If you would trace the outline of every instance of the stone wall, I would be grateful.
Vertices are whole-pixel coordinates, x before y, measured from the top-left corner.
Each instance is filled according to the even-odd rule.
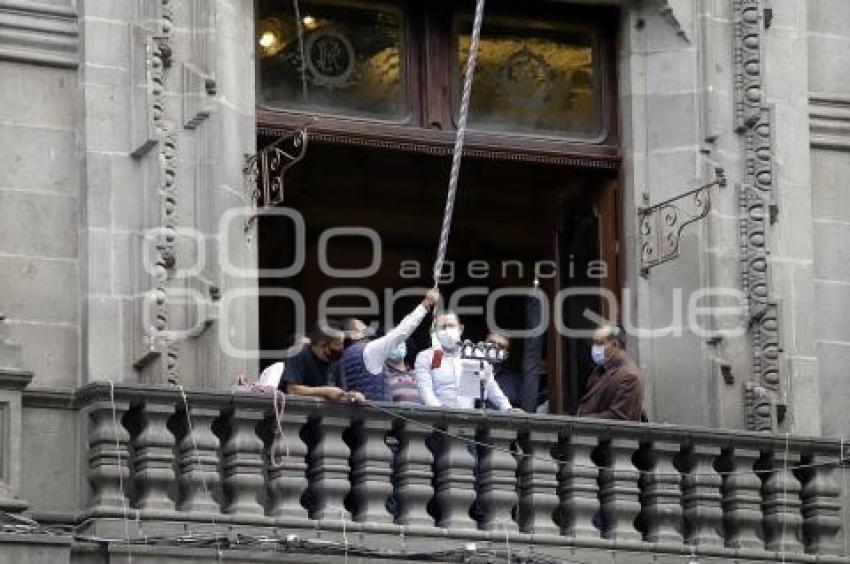
[[[651,268],[644,277],[640,275],[641,237],[637,217],[638,209],[676,196],[713,179],[716,166],[725,168],[732,182],[740,180],[741,145],[734,132],[732,3],[683,0],[672,2],[642,2],[625,9],[619,65],[624,164],[623,230],[627,286],[631,298],[625,302],[632,325],[655,332],[654,336],[632,339],[629,346],[637,356],[646,378],[646,401],[651,420],[713,426],[743,427],[742,385],[751,371],[747,339],[729,339],[711,343],[689,332],[687,325],[687,301],[694,290],[708,286],[739,288],[737,196],[732,186],[711,188],[711,210],[707,218],[691,225],[682,232],[678,258]],[[729,385],[720,374],[725,363],[738,378]],[[704,319],[710,329],[741,320]]]
[[[33,5],[31,10],[18,10],[9,3],[0,3],[0,311],[9,316],[9,337],[22,346],[22,364],[35,373],[34,385],[75,386],[80,380],[78,344],[82,326],[77,304],[80,293],[79,230],[82,195],[78,153],[77,60],[77,28],[76,15],[70,1]]]
[[[219,316],[218,299],[229,290],[256,282],[228,274],[219,263],[219,220],[225,211],[242,204],[242,158],[254,150],[253,83],[253,57],[253,7],[247,0],[198,1],[140,0],[134,10],[123,4],[90,1],[81,3],[81,20],[84,33],[83,106],[87,222],[85,232],[88,283],[82,311],[87,325],[83,349],[86,381],[106,380],[158,382],[169,380],[192,386],[225,386],[247,368],[245,360],[224,355],[218,342],[221,326],[240,348],[251,348],[256,341],[256,309],[248,298]],[[237,267],[251,268],[256,252],[245,240],[240,220],[228,224],[229,260]]]
[[[811,188],[813,227],[813,283],[815,295],[809,316],[815,327],[815,352],[820,364],[820,408],[826,415],[823,421],[823,433],[828,436],[846,436],[850,425],[850,417],[845,400],[850,394],[850,382],[845,375],[850,361],[850,281],[850,163],[850,4],[841,0],[808,0],[807,5],[808,33],[808,101],[811,153]]]
[[[0,2],[0,310],[10,318],[11,338],[22,346],[24,365],[36,374],[33,386],[71,387],[98,380],[162,382],[169,379],[189,385],[221,387],[241,372],[253,372],[251,361],[221,352],[219,326],[224,326],[234,348],[252,350],[256,342],[256,301],[250,290],[256,251],[243,234],[244,217],[226,225],[229,269],[221,269],[218,244],[219,220],[225,211],[243,204],[243,155],[254,152],[253,51],[253,4],[246,0],[209,1],[131,0],[64,2]],[[218,298],[233,288],[248,288],[248,295],[219,313]]]

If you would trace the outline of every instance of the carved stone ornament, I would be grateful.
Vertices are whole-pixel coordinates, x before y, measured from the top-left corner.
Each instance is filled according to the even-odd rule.
[[[735,102],[737,131],[745,140],[745,181],[739,186],[741,286],[747,297],[752,348],[752,380],[744,389],[746,416],[749,428],[757,430],[772,430],[777,423],[774,406],[781,396],[779,358],[779,325],[777,302],[771,297],[768,261],[768,228],[776,211],[773,178],[771,112],[765,104],[762,82],[762,51],[761,0],[735,0],[734,5],[736,26],[735,61]]]

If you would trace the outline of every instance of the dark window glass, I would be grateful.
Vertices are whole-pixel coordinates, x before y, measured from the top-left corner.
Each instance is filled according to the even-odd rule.
[[[400,120],[407,115],[404,24],[402,11],[389,8],[343,3],[300,2],[299,19],[295,15],[292,1],[260,1],[256,33],[258,68],[257,98],[260,106],[282,109]]]
[[[562,137],[593,138],[601,133],[601,122],[598,56],[594,34],[589,31],[540,21],[485,17],[473,85],[468,126],[473,129],[523,133],[537,133]],[[469,17],[458,17],[455,24],[456,65],[454,105],[456,114],[459,106],[463,72],[469,52],[471,23]]]

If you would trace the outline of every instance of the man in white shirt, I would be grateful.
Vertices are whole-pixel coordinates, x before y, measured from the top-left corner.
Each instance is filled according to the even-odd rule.
[[[435,317],[433,331],[439,343],[439,348],[432,347],[419,353],[416,358],[414,371],[422,401],[426,406],[456,408],[473,408],[477,397],[460,395],[463,367],[460,344],[463,329],[458,317],[454,312],[446,311]],[[510,402],[502,391],[490,372],[485,384],[484,398],[501,411],[508,411],[512,409]]]

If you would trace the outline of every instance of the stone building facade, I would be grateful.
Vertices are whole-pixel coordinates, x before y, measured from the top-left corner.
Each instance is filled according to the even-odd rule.
[[[292,516],[341,539],[332,510],[304,516],[296,495],[257,499],[252,478],[275,440],[252,431],[267,418],[271,400],[248,399],[232,408],[226,393],[237,374],[257,374],[260,357],[227,352],[260,348],[258,257],[261,232],[232,211],[252,206],[252,181],[245,164],[275,129],[258,122],[256,5],[252,0],[0,0],[0,288],[1,336],[0,508],[61,526],[96,519],[99,534],[123,537],[128,510],[138,532],[173,531],[181,510],[199,513],[196,523],[228,523],[232,530],[278,530]],[[817,479],[787,471],[788,463],[846,458],[850,386],[843,369],[850,363],[850,186],[850,6],[845,0],[580,0],[566,9],[598,9],[613,18],[617,152],[606,161],[616,181],[615,259],[621,266],[616,292],[624,315],[640,328],[665,329],[659,337],[629,336],[627,343],[644,372],[650,420],[671,425],[668,435],[585,427],[569,418],[523,419],[529,451],[547,454],[549,441],[564,446],[564,457],[611,469],[609,517],[619,516],[609,539],[637,560],[650,557],[640,543],[653,542],[674,562],[696,545],[706,557],[732,558],[735,550],[753,549],[742,561],[769,561],[782,551],[790,561],[807,561],[803,551],[846,555],[847,495],[835,490],[847,469]],[[460,507],[476,498],[464,452],[449,448],[435,459],[423,446],[410,461],[441,475],[443,522],[431,524],[424,506],[416,508],[411,547],[438,534],[486,543],[516,532],[516,547],[538,545],[529,534],[548,535],[553,557],[572,555],[603,563],[615,558],[589,524],[594,511],[574,515],[577,528],[552,523],[549,514],[570,499],[550,466],[493,456],[493,477],[530,476],[519,487],[493,490],[517,498],[521,519],[503,497],[493,495],[489,514],[511,523],[503,534],[493,519],[475,525]],[[394,422],[373,412],[377,427],[347,411],[324,415],[326,450],[292,439],[307,462],[278,472],[283,485],[329,492],[328,508],[341,506],[350,486],[357,493],[342,512],[360,538],[395,549],[399,534],[385,510],[369,503],[369,492],[390,474],[352,480],[333,463],[358,465],[356,453],[388,464],[393,457],[370,443]],[[22,562],[105,562],[96,545],[61,536],[1,534],[0,551]],[[705,317],[712,330],[744,326],[740,335],[695,335],[676,314],[676,288],[686,297],[707,286],[741,291],[746,308]],[[662,478],[678,472],[723,472],[725,467],[751,469],[764,497],[739,521],[719,499],[735,489],[719,473],[697,487]],[[428,413],[421,415],[458,432],[507,445],[517,439],[508,423]],[[653,522],[639,477],[655,472],[662,491],[657,507],[685,507]],[[131,559],[208,559],[208,548],[143,548]],[[686,517],[702,492],[714,507],[714,527]],[[292,424],[315,419],[317,406],[295,402]],[[297,476],[325,455],[320,477],[302,485]],[[591,461],[591,444],[604,444],[607,462]],[[674,218],[662,204],[670,199],[684,211]],[[190,412],[201,432],[176,422]],[[651,462],[633,468],[630,458],[639,451]],[[655,524],[630,530],[638,514]],[[680,199],[681,194],[716,179],[720,182]],[[181,457],[202,449],[213,461]],[[180,478],[187,484],[178,493],[165,483]],[[693,464],[672,463],[681,448]],[[324,145],[334,145],[335,135],[324,131]],[[723,535],[710,532],[731,519]]]

